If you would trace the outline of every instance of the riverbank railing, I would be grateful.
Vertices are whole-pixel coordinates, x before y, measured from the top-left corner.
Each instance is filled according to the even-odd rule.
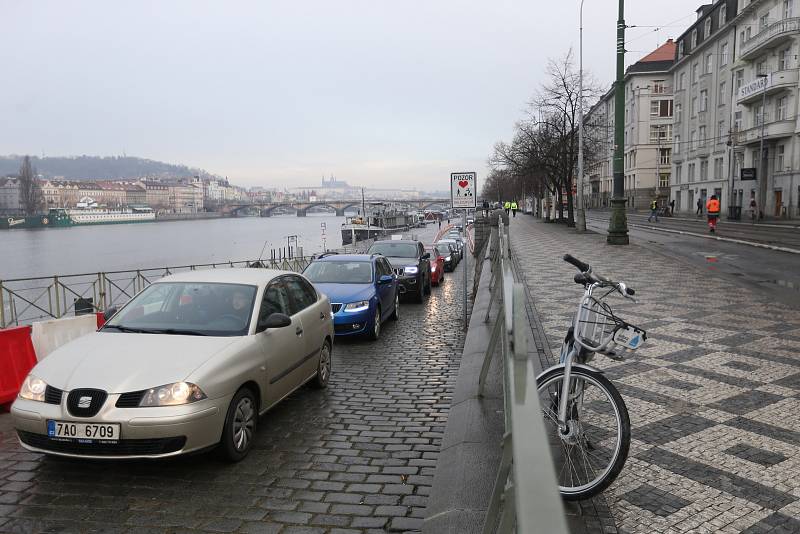
[[[91,273],[0,280],[0,328],[4,328],[44,320],[104,311],[114,306],[121,306],[144,288],[160,278],[174,273],[204,269],[251,267],[301,272],[312,260],[313,256],[232,261],[225,262]]]
[[[479,378],[478,391],[482,397],[491,362],[498,357],[502,366],[505,432],[502,442],[502,455],[484,522],[483,534],[527,534],[534,533],[567,534],[563,504],[559,494],[537,389],[533,360],[529,358],[527,346],[529,325],[527,321],[525,293],[522,284],[515,282],[511,269],[511,250],[508,228],[501,219],[497,228],[492,228],[489,249],[491,262],[490,299],[484,322],[489,323],[494,302],[497,313]]]

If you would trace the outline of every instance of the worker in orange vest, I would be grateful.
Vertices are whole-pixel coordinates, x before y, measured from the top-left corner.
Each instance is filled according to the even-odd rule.
[[[707,214],[708,218],[708,222],[709,228],[711,233],[715,233],[717,221],[719,217],[720,211],[720,202],[717,198],[716,195],[712,195],[708,201],[706,205]]]

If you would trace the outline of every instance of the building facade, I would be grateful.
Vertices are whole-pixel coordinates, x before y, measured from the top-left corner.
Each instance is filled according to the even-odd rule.
[[[731,132],[737,128],[732,95],[736,90],[733,74],[735,61],[737,0],[718,0],[712,4],[701,6],[697,11],[697,19],[677,40],[676,60],[671,72],[675,90],[672,165],[672,180],[669,196],[675,203],[675,212],[693,213],[704,212],[707,200],[714,194],[719,198],[724,212],[738,201],[738,190],[731,182],[733,172]]]
[[[0,215],[6,216],[11,215],[18,215],[23,213],[24,209],[21,202],[20,189],[18,178],[0,178]]]
[[[735,106],[732,142],[734,157],[734,177],[735,205],[748,212],[751,201],[755,200],[758,209],[765,217],[788,218],[800,218],[800,146],[798,122],[798,104],[800,93],[798,74],[800,47],[800,0],[737,0],[737,11],[733,24],[735,31],[736,60],[733,66],[733,102]],[[742,180],[743,176],[756,180]]]

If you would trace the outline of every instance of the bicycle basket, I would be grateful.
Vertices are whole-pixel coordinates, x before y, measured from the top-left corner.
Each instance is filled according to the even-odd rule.
[[[575,321],[575,338],[583,345],[595,352],[606,352],[614,346],[614,334],[617,329],[625,324],[623,320],[616,317],[609,305],[593,296],[589,295],[583,299]]]

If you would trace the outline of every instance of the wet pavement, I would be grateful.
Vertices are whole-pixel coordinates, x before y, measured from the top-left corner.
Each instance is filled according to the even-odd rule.
[[[402,303],[400,322],[385,322],[380,341],[337,340],[334,349],[332,382],[327,390],[300,389],[260,419],[255,447],[244,461],[233,465],[220,461],[211,453],[158,461],[88,461],[54,458],[27,452],[18,445],[8,413],[0,415],[0,533],[64,532],[155,533],[203,532],[335,534],[417,530],[421,525],[432,482],[462,349],[460,276],[462,265],[422,304]]]

